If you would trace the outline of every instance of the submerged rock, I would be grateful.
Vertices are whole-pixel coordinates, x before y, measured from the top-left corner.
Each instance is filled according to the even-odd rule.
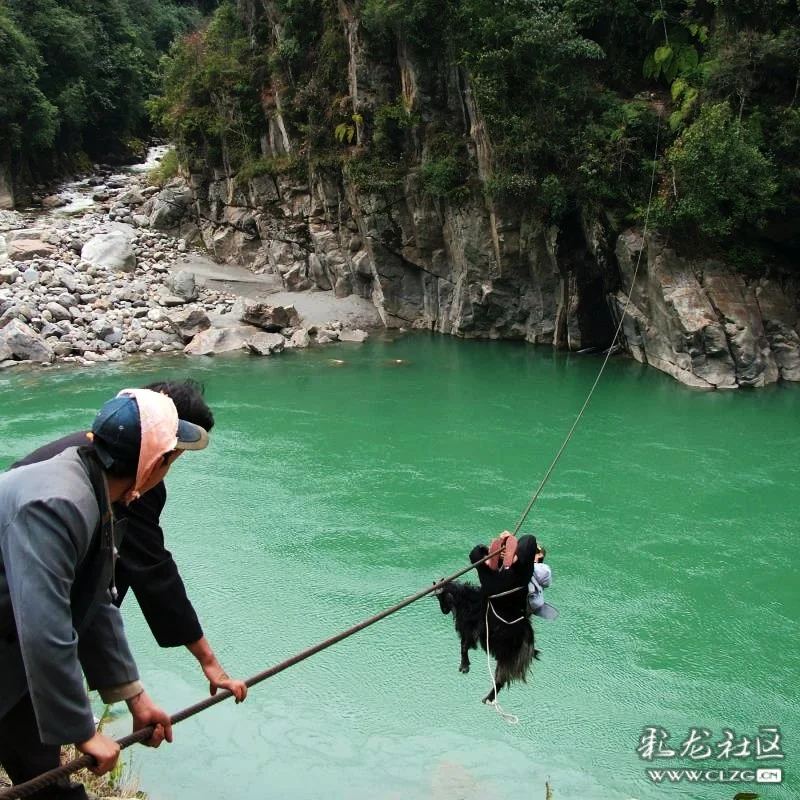
[[[369,334],[365,331],[358,329],[353,330],[346,330],[340,331],[338,337],[339,341],[348,342],[355,342],[359,343],[363,342],[368,338]]]

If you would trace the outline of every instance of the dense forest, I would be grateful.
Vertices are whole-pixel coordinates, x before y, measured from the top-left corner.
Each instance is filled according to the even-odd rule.
[[[158,61],[176,37],[196,28],[217,3],[213,0],[0,0],[0,166],[4,165],[18,182],[48,178],[88,163],[90,159],[129,159],[142,153],[151,130],[145,108],[145,100],[159,90]]]
[[[36,169],[84,151],[91,159],[127,151],[148,133],[145,105],[157,130],[174,142],[183,165],[197,172],[215,167],[244,176],[335,165],[364,191],[381,191],[414,172],[427,193],[453,204],[474,190],[534,208],[543,221],[557,222],[574,209],[599,208],[620,225],[643,220],[656,152],[656,181],[650,222],[725,251],[746,269],[769,252],[792,257],[800,246],[796,223],[800,210],[800,22],[796,0],[463,0],[206,0],[0,0],[0,159]],[[475,154],[442,89],[456,71],[467,79],[491,146],[490,163],[478,171]],[[385,76],[383,96],[353,97],[349,90],[354,25],[374,74]],[[425,66],[421,100],[403,96],[397,68],[401,51]],[[268,123],[278,114],[285,135],[281,153],[266,144]]]
[[[352,4],[330,0],[276,0],[266,3],[223,1],[208,26],[177,43],[163,63],[164,95],[152,108],[158,124],[177,144],[183,160],[194,168],[209,164],[245,174],[341,161],[353,180],[369,191],[382,188],[414,169],[429,193],[456,203],[476,180],[476,170],[463,132],[436,106],[447,71],[457,66],[467,74],[491,144],[491,163],[479,186],[487,194],[536,207],[543,219],[557,222],[573,208],[600,207],[621,224],[642,220],[647,202],[654,154],[658,152],[656,185],[651,222],[697,241],[723,246],[744,268],[761,259],[764,247],[783,254],[796,252],[800,186],[800,25],[795,0],[614,0],[361,0]],[[348,95],[348,28],[358,24],[369,62],[396,88],[383,102]],[[412,106],[400,92],[396,63],[399,49],[426,65],[426,102]],[[292,144],[290,158],[277,160],[263,148],[266,121],[278,109]]]

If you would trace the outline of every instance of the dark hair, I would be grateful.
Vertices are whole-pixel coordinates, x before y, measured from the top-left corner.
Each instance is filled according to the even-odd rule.
[[[135,478],[138,470],[138,464],[118,460],[114,460],[109,467],[102,467],[109,476],[122,479]]]
[[[181,381],[172,381],[154,382],[142,388],[163,393],[170,397],[175,405],[180,419],[190,422],[201,427],[210,432],[214,425],[214,417],[204,398],[204,385],[192,379],[188,379]]]

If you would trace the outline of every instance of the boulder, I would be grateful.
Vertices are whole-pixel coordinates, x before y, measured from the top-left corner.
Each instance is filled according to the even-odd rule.
[[[45,305],[46,310],[50,312],[52,321],[54,322],[63,321],[68,321],[72,319],[72,316],[68,310],[62,304],[55,302],[50,302]]]
[[[165,188],[157,195],[150,216],[150,227],[161,230],[166,230],[179,226],[188,209],[192,199],[192,194],[189,186],[177,186],[173,188]]]
[[[270,332],[276,332],[289,327],[297,327],[302,323],[294,305],[282,306],[271,306],[265,303],[245,301],[242,305],[241,318],[243,322],[256,326]]]
[[[312,283],[307,274],[307,267],[305,263],[301,262],[296,262],[286,271],[282,273],[282,279],[287,290],[290,291],[304,291],[312,287]]]
[[[182,269],[170,275],[167,279],[166,283],[173,294],[184,299],[184,301],[191,301],[196,299],[198,295],[194,273],[186,269]]]
[[[359,343],[365,341],[369,335],[367,332],[360,329],[356,329],[354,330],[344,330],[339,333],[339,341],[348,342],[355,342]]]
[[[44,209],[55,209],[67,205],[67,200],[58,194],[53,194],[42,199],[41,204]]]
[[[54,272],[57,282],[69,292],[75,292],[79,283],[76,275],[69,270],[59,266]]]
[[[163,286],[162,290],[159,294],[158,301],[163,307],[170,308],[176,307],[184,305],[187,301],[185,298],[172,294]]]
[[[19,320],[27,323],[33,318],[33,311],[29,307],[22,305],[10,305],[0,316],[0,329],[5,328],[12,320]]]
[[[302,349],[310,346],[311,340],[308,331],[304,329],[300,329],[295,332],[287,343],[286,347]]]
[[[259,331],[245,338],[246,344],[251,353],[258,355],[268,355],[282,351],[286,344],[286,340],[281,334]]]
[[[0,331],[0,359],[11,358],[22,361],[32,361],[44,363],[52,362],[54,355],[52,350],[36,332],[26,324],[18,319],[12,319]],[[7,352],[10,355],[4,356]]]
[[[199,333],[210,328],[211,324],[208,316],[205,311],[199,308],[186,308],[176,312],[172,312],[167,316],[167,320],[171,328],[181,339],[185,344],[189,342]]]
[[[136,206],[144,204],[146,198],[137,187],[132,187],[116,198],[116,203],[126,206]]]
[[[14,267],[8,267],[0,270],[0,284],[13,284],[16,280],[20,273],[18,269]]]
[[[123,272],[133,272],[136,267],[136,256],[130,238],[122,231],[115,230],[105,234],[100,234],[93,237],[84,245],[81,251],[81,259],[93,266]]]
[[[14,261],[27,261],[34,258],[51,258],[56,252],[56,247],[50,243],[35,237],[26,238],[15,236],[10,233],[7,247],[9,260]]]
[[[213,355],[247,349],[247,333],[240,327],[233,327],[229,328],[211,328],[199,332],[183,350],[188,355]]]
[[[352,284],[348,276],[340,276],[336,281],[334,288],[335,296],[338,298],[343,298],[353,294],[353,289]]]

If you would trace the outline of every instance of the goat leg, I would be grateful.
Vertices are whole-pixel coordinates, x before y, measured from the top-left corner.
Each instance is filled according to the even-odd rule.
[[[470,662],[468,652],[469,648],[466,642],[462,641],[461,646],[461,663],[459,669],[460,673],[468,673],[470,669]]]
[[[482,700],[483,703],[492,703],[495,701],[497,693],[502,689],[505,684],[503,681],[496,681],[496,683],[489,692]]]

